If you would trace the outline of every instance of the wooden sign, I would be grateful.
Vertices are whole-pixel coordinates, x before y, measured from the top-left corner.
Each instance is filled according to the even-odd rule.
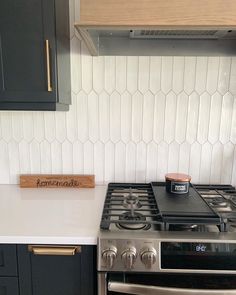
[[[20,175],[20,187],[23,188],[94,188],[95,186],[95,176],[93,175],[59,175],[39,174],[33,174],[29,175]]]

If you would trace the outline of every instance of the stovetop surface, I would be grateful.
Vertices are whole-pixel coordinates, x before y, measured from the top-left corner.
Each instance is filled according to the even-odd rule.
[[[191,185],[190,190],[188,195],[174,195],[167,192],[166,191],[164,182],[154,182],[150,183],[110,183],[108,186],[100,228],[103,230],[118,231],[122,230],[147,231],[155,230],[164,231],[170,230],[173,231],[207,231],[212,232],[223,231],[236,231],[236,191],[234,187],[230,185]]]

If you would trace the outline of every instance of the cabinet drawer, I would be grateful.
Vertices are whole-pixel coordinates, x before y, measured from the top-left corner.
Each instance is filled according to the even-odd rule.
[[[18,283],[18,278],[14,277],[1,277],[0,280],[0,295],[17,295],[19,294]]]
[[[16,246],[14,245],[0,245],[0,277],[3,276],[17,276],[17,263],[16,250]],[[2,294],[0,291],[0,295]]]

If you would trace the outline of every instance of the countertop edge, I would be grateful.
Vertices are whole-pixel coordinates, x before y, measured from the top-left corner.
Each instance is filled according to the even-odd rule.
[[[97,236],[95,237],[86,237],[88,236],[82,237],[54,237],[42,236],[38,237],[34,236],[0,236],[0,244],[53,244],[74,245],[97,245]]]

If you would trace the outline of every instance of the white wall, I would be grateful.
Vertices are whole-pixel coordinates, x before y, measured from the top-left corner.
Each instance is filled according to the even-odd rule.
[[[0,184],[17,183],[19,173],[95,173],[97,184],[112,181],[140,181],[162,180],[167,171],[179,171],[191,174],[194,182],[213,183],[236,183],[236,58],[222,57],[93,57],[89,56],[83,43],[81,44],[72,26],[71,34],[72,60],[72,105],[69,113],[57,112],[0,112]],[[76,0],[71,0],[71,24],[78,17]]]

